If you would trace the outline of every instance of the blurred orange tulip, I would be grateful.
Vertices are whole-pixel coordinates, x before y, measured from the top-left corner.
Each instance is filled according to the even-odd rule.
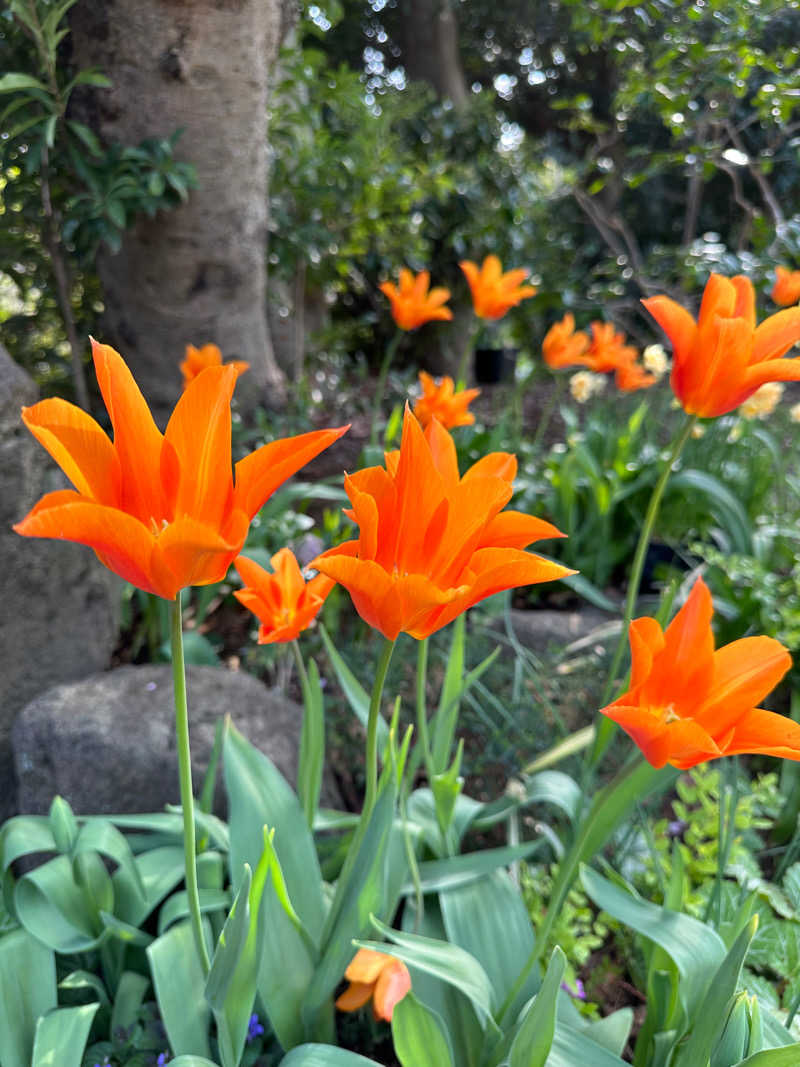
[[[552,325],[545,336],[542,345],[543,358],[549,367],[554,370],[573,365],[585,365],[584,357],[589,345],[589,339],[586,333],[582,331],[575,332],[575,323],[574,316],[568,312],[561,321]]]
[[[615,377],[615,385],[621,392],[631,392],[650,387],[658,381],[658,377],[650,373],[639,363],[634,361],[629,363],[620,365],[616,370]]]
[[[797,304],[800,300],[800,271],[792,271],[781,266],[776,266],[776,278],[771,295],[774,302],[781,306],[789,306]]]
[[[467,279],[471,292],[475,314],[480,318],[493,320],[503,317],[511,307],[518,305],[522,300],[535,295],[537,291],[535,287],[521,285],[530,272],[522,267],[503,273],[501,262],[496,255],[488,255],[480,268],[473,261],[463,261],[459,264]]]
[[[371,467],[345,478],[345,487],[353,508],[345,513],[360,526],[358,538],[333,547],[311,564],[347,588],[361,617],[391,641],[402,631],[421,639],[435,632],[478,601],[504,589],[556,579],[575,572],[521,549],[538,539],[564,536],[550,523],[513,511],[502,511],[510,499],[517,464],[514,456],[505,452],[488,454],[459,478],[455,445],[449,433],[434,418],[424,433],[407,406],[400,451],[386,454],[386,468]]]
[[[203,370],[210,366],[222,366],[222,355],[218,346],[214,344],[207,344],[198,349],[189,343],[185,351],[185,359],[179,364],[183,375],[183,389]],[[249,370],[250,364],[244,361],[234,360],[225,365],[234,367],[239,375]]]
[[[335,582],[320,573],[306,583],[294,554],[289,548],[283,548],[270,559],[274,574],[270,573],[246,556],[240,555],[234,561],[237,570],[245,585],[244,589],[234,591],[234,596],[260,620],[258,640],[259,644],[284,643],[295,639],[316,617]]]
[[[642,301],[673,343],[671,386],[687,413],[708,417],[722,415],[739,406],[766,381],[800,380],[800,358],[781,359],[800,338],[800,308],[786,309],[771,316],[756,327],[755,295],[752,283],[744,276],[729,278],[712,273],[706,285],[697,322],[682,306],[664,295]]]
[[[401,330],[410,331],[432,320],[448,321],[452,319],[452,311],[444,305],[451,295],[448,289],[440,287],[433,288],[429,292],[430,275],[428,271],[422,271],[416,277],[406,268],[401,268],[399,275],[399,288],[390,282],[383,283],[378,287],[390,301],[392,315],[396,324]]]
[[[592,337],[583,361],[588,368],[597,373],[604,373],[617,370],[621,367],[631,365],[637,359],[637,350],[633,347],[625,344],[625,334],[616,330],[613,324],[594,320],[591,324]]]
[[[113,348],[92,341],[97,378],[114,430],[113,443],[94,419],[78,407],[56,397],[22,409],[23,422],[70,478],[76,489],[47,493],[14,529],[22,535],[75,541],[92,547],[102,563],[132,585],[171,600],[183,587],[220,581],[244,544],[251,519],[279,485],[342,435],[347,428],[321,430],[267,444],[236,463],[234,480],[231,465],[231,399],[238,373],[232,365],[209,368],[199,374],[183,393],[162,436],[125,362]]]
[[[471,401],[480,394],[480,389],[464,389],[456,392],[452,377],[446,376],[436,382],[433,377],[422,370],[418,375],[423,392],[414,405],[414,413],[424,429],[434,417],[447,429],[475,423],[475,416],[466,409]]]
[[[715,651],[711,620],[714,606],[707,585],[698,578],[686,602],[664,633],[656,620],[647,616],[632,621],[629,631],[632,664],[629,690],[601,711],[625,729],[654,768],[668,763],[682,769],[722,756],[743,753],[758,753],[800,760],[800,726],[791,719],[754,706],[776,686],[793,664],[788,651],[776,640],[763,636],[740,639]]]
[[[362,948],[357,953],[344,973],[351,985],[343,992],[335,1002],[339,1010],[350,1012],[358,1010],[372,998],[374,1019],[391,1022],[395,1005],[404,998],[411,988],[411,980],[406,964],[390,955]]]

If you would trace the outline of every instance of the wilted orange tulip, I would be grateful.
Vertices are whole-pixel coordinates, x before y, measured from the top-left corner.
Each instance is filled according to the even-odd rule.
[[[399,288],[389,281],[378,286],[390,301],[392,314],[397,326],[401,329],[407,331],[413,330],[429,321],[438,320],[448,321],[452,319],[452,311],[444,305],[450,297],[450,290],[438,286],[429,291],[430,275],[428,271],[422,271],[416,277],[406,268],[401,268],[399,275]]]
[[[655,768],[668,763],[683,770],[713,758],[742,753],[758,753],[800,760],[800,725],[787,717],[754,706],[776,686],[793,664],[788,651],[776,640],[763,636],[740,639],[715,651],[711,620],[714,606],[706,584],[698,578],[686,602],[664,633],[656,620],[647,616],[632,621],[629,631],[632,665],[629,690],[601,711],[627,732]]]
[[[346,513],[360,526],[359,537],[328,550],[311,564],[347,588],[361,617],[391,641],[402,631],[424,639],[477,602],[501,590],[555,579],[574,573],[560,565],[521,550],[537,539],[564,536],[550,523],[513,511],[503,511],[511,496],[517,458],[507,453],[493,453],[476,462],[460,479],[454,439],[434,418],[424,433],[407,406],[400,451],[386,454],[386,468],[370,467],[344,479],[352,509]]]
[[[463,261],[459,264],[467,279],[471,292],[475,314],[480,318],[493,320],[503,317],[511,307],[518,305],[522,300],[535,295],[537,291],[535,287],[521,285],[530,272],[522,267],[503,273],[501,262],[496,255],[488,255],[480,268],[473,261]]]
[[[627,366],[635,362],[637,355],[636,349],[625,344],[625,334],[616,330],[613,324],[596,321],[591,323],[592,337],[583,361],[588,368],[597,373],[605,373],[618,370],[621,366]]]
[[[771,295],[774,302],[781,306],[788,306],[796,304],[800,301],[800,271],[792,271],[781,266],[776,266],[776,278]]]
[[[424,429],[434,417],[447,429],[475,423],[475,416],[466,409],[471,401],[480,394],[480,389],[464,389],[456,392],[453,379],[447,375],[437,382],[427,372],[421,371],[419,377],[423,392],[414,405],[414,413]]]
[[[179,364],[183,375],[183,385],[184,389],[200,372],[210,366],[222,366],[222,355],[218,346],[214,344],[207,344],[198,349],[189,343],[185,351],[185,359]],[[239,375],[249,369],[250,364],[244,361],[234,360],[225,365],[234,367]]]
[[[316,617],[335,582],[321,574],[306,582],[294,555],[289,548],[284,548],[271,557],[272,575],[248,557],[240,555],[233,562],[246,587],[234,592],[234,596],[260,620],[258,640],[260,644],[288,642],[296,638]]]
[[[544,360],[551,369],[558,369],[573,365],[581,365],[585,362],[583,358],[589,346],[589,339],[586,333],[582,331],[575,332],[575,322],[574,317],[571,313],[567,313],[562,320],[550,327],[542,343],[542,352]]]
[[[708,417],[720,416],[736,408],[767,381],[800,380],[800,358],[780,359],[800,338],[800,308],[786,309],[771,316],[756,327],[755,295],[752,283],[744,276],[729,278],[713,273],[706,284],[698,320],[676,302],[663,295],[645,299],[643,304],[668,335],[673,345],[671,386],[687,413]]]
[[[232,365],[208,368],[196,377],[182,395],[162,436],[125,362],[113,348],[92,341],[97,378],[114,430],[113,444],[95,420],[78,407],[56,397],[22,409],[23,422],[70,478],[76,489],[47,493],[14,529],[24,536],[46,537],[78,542],[92,547],[102,563],[132,585],[172,600],[181,588],[220,581],[242,548],[252,517],[281,483],[342,435],[347,428],[321,430],[267,444],[236,463],[234,478],[231,466],[231,399],[238,373]]]
[[[345,977],[351,984],[336,1000],[336,1007],[340,1010],[350,1012],[358,1010],[372,998],[374,1019],[391,1022],[395,1005],[404,998],[411,988],[411,980],[406,964],[390,955],[361,948],[345,971]]]

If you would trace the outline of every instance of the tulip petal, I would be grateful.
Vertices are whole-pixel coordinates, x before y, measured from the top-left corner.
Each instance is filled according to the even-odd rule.
[[[61,468],[79,493],[99,503],[114,507],[119,503],[120,468],[114,447],[107,435],[93,418],[77,406],[58,398],[49,398],[29,407],[22,407],[22,419],[25,425]]]
[[[788,717],[759,708],[753,708],[737,722],[730,742],[725,746],[724,755],[732,755],[742,753],[763,754],[800,761],[800,725]]]
[[[772,360],[751,365],[744,374],[743,387],[737,399],[737,404],[744,401],[750,396],[762,385],[768,382],[787,381],[795,381],[800,380],[800,357],[787,358]]]
[[[685,603],[664,632],[664,649],[654,658],[652,669],[645,687],[646,697],[654,707],[666,707],[672,703],[678,710],[689,706],[696,707],[705,697],[713,677],[713,658],[714,644],[711,623],[713,603],[709,589],[700,577],[695,583]]]
[[[376,982],[373,997],[374,1017],[391,1023],[395,1005],[408,993],[411,987],[410,973],[404,963],[395,959],[390,959],[382,970]]]
[[[712,689],[704,704],[695,714],[695,719],[717,739],[736,724],[741,717],[759,703],[781,680],[792,665],[790,653],[776,640],[763,635],[738,640],[716,651],[713,656],[714,673]]]
[[[231,400],[237,377],[237,371],[231,365],[209,367],[196,376],[185,389],[170,418],[165,433],[165,439],[174,449],[179,462],[179,481],[173,507],[174,518],[188,516],[214,527],[221,525],[231,506],[233,490],[231,471]]]
[[[176,579],[178,589],[191,585],[206,585],[224,579],[230,565],[239,552],[246,536],[249,523],[243,512],[236,512],[237,520],[226,539],[219,530],[190,517],[182,517],[169,524],[159,536],[157,542],[156,553]]]
[[[459,479],[458,461],[455,443],[452,437],[437,419],[432,419],[425,431],[425,438],[429,446],[433,462],[442,480],[445,490],[449,493],[458,485]]]
[[[629,693],[646,681],[650,674],[654,657],[664,649],[664,637],[661,627],[655,619],[648,617],[642,617],[631,621],[628,634],[631,652],[631,675],[629,689]],[[619,698],[619,702],[624,702],[628,694]]]
[[[235,487],[234,496],[235,506],[245,512],[248,518],[252,518],[276,489],[293,474],[341,437],[350,426],[316,431],[272,442],[261,447],[238,462],[235,467]]]
[[[114,430],[114,448],[120,464],[120,507],[126,512],[138,518],[147,526],[153,518],[158,521],[164,518],[160,471],[162,436],[155,423],[146,402],[123,358],[111,346],[99,344],[93,340],[92,345],[95,368],[98,382]]]
[[[493,517],[485,528],[478,544],[477,548],[492,547],[507,547],[523,549],[535,541],[551,538],[562,538],[566,536],[552,524],[544,520],[513,510],[506,510]]]
[[[675,301],[665,296],[656,296],[642,301],[643,305],[664,331],[672,344],[674,364],[678,366],[684,363],[692,347],[697,330],[697,324],[691,314]]]
[[[347,980],[371,985],[375,983],[384,967],[393,959],[389,954],[370,949],[360,948],[346,969],[344,976]]]
[[[46,494],[22,521],[14,526],[15,531],[23,536],[44,537],[81,543],[94,549],[101,561],[123,579],[146,591],[172,599],[180,586],[164,588],[153,575],[152,561],[155,545],[155,536],[138,519],[119,510],[87,500],[70,490]]]
[[[336,1008],[342,1011],[352,1012],[358,1010],[368,1002],[372,995],[374,987],[372,983],[351,982],[348,988],[339,996],[335,1002]]]
[[[467,481],[477,477],[485,477],[489,476],[501,478],[512,484],[517,472],[517,458],[513,453],[495,452],[483,457],[470,467],[463,476],[462,481]]]
[[[753,351],[752,362],[758,364],[781,358],[796,342],[800,341],[800,306],[778,312],[764,320],[755,330],[753,341]]]

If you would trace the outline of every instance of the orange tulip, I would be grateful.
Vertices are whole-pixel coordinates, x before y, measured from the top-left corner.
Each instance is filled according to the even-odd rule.
[[[438,286],[429,291],[430,275],[428,271],[422,271],[416,277],[406,268],[401,268],[399,275],[399,287],[388,281],[378,287],[390,300],[392,316],[400,330],[411,331],[432,320],[448,321],[452,319],[452,310],[443,306],[450,297],[450,290]]]
[[[246,587],[234,592],[234,596],[260,620],[258,640],[260,644],[288,642],[296,638],[316,617],[335,582],[320,573],[306,583],[295,556],[288,547],[271,556],[272,574],[247,557],[240,555],[233,562]]]
[[[236,463],[234,480],[231,467],[231,399],[238,373],[233,366],[210,367],[197,376],[182,395],[162,436],[126,364],[113,348],[92,341],[97,378],[114,430],[113,444],[95,420],[79,408],[56,397],[22,409],[23,422],[70,478],[76,489],[47,493],[14,529],[24,536],[46,537],[78,542],[92,547],[105,566],[143,590],[171,600],[185,586],[209,584],[221,580],[244,543],[250,521],[275,488],[344,433],[346,428],[321,430],[267,444]]]
[[[386,454],[386,468],[371,467],[345,478],[345,487],[353,508],[346,513],[360,526],[359,537],[328,550],[311,565],[347,588],[362,619],[392,641],[402,630],[421,640],[435,632],[478,601],[508,588],[556,579],[575,572],[521,549],[538,539],[564,536],[550,523],[513,511],[502,511],[512,495],[517,458],[507,453],[493,453],[476,462],[460,479],[453,437],[434,418],[424,433],[407,406],[400,451]]]
[[[203,370],[210,366],[222,366],[222,355],[218,346],[214,344],[207,344],[198,349],[189,343],[185,351],[185,358],[180,364],[180,368],[183,374],[183,389]],[[249,370],[250,363],[243,361],[233,360],[226,365],[235,367],[239,375]]]
[[[637,355],[636,349],[625,344],[625,334],[616,330],[613,324],[596,321],[591,323],[592,338],[583,362],[591,370],[597,373],[604,373],[617,370],[621,367],[630,365],[635,362]]]
[[[615,377],[615,385],[621,392],[630,392],[649,387],[658,382],[658,377],[648,373],[640,363],[634,361],[617,367]]]
[[[732,279],[712,273],[706,285],[698,319],[665,295],[644,299],[643,304],[668,335],[673,345],[671,386],[687,413],[711,418],[732,411],[767,381],[800,380],[800,358],[780,359],[800,337],[800,308],[782,310],[756,326],[755,295],[751,281],[740,275]]]
[[[800,271],[792,271],[781,266],[776,266],[776,278],[771,295],[774,302],[781,306],[788,306],[797,304],[800,299]]]
[[[414,405],[414,413],[424,429],[434,417],[447,429],[475,423],[475,416],[466,409],[471,401],[481,393],[479,389],[467,389],[455,391],[453,379],[447,375],[437,382],[427,372],[421,371],[419,377],[423,392]]]
[[[473,261],[463,261],[459,264],[467,279],[471,292],[475,314],[482,319],[498,319],[504,316],[510,308],[516,306],[523,300],[536,294],[537,290],[532,286],[524,286],[520,284],[528,276],[529,271],[523,268],[513,270],[503,273],[501,262],[496,255],[488,255],[480,268]]]
[[[336,1007],[340,1010],[350,1012],[358,1010],[372,998],[374,1019],[391,1022],[395,1005],[404,998],[411,988],[410,974],[405,964],[390,955],[361,948],[345,971],[345,977],[351,984],[336,1000]]]
[[[589,345],[589,338],[584,331],[575,332],[575,322],[574,317],[571,313],[567,313],[562,320],[550,327],[542,343],[542,352],[544,360],[551,369],[558,369],[573,365],[581,365],[585,363],[584,357]]]
[[[777,685],[792,665],[790,654],[777,640],[764,636],[740,639],[715,651],[711,621],[714,606],[707,585],[698,578],[686,602],[664,633],[656,620],[647,616],[633,621],[629,630],[632,664],[629,690],[601,711],[626,731],[655,768],[668,763],[682,769],[722,756],[743,753],[759,753],[800,760],[800,726],[789,718],[754,706]]]

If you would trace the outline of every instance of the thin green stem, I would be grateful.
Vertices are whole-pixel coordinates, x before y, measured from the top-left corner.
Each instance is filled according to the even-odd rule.
[[[664,492],[673,468],[692,432],[697,420],[697,415],[689,415],[680,431],[675,437],[667,460],[652,493],[636,549],[629,580],[622,627],[600,702],[601,707],[607,706],[616,682],[617,674],[627,642],[629,626],[632,620],[639,592],[645,559]],[[599,761],[609,742],[613,731],[613,723],[606,719],[600,724],[591,762],[594,766]]]
[[[456,381],[456,389],[460,389],[465,387],[469,373],[469,367],[470,357],[474,351],[475,343],[482,325],[482,320],[478,318],[469,332],[458,366]]]
[[[565,378],[560,375],[556,377],[555,385],[550,398],[540,416],[536,431],[532,440],[532,448],[534,451],[543,439],[557,405],[563,393]]]
[[[418,642],[418,652],[416,686],[416,708],[418,732],[427,774],[430,783],[434,772],[429,737],[427,715],[426,685],[428,654],[428,639],[426,638]]]
[[[309,686],[309,681],[306,669],[297,639],[293,639],[290,643],[290,645],[299,676],[304,698]]]
[[[398,329],[387,347],[379,371],[376,387],[373,409],[370,439],[371,446],[377,444],[378,438],[378,427],[387,378],[393,359],[405,331]]]
[[[378,660],[368,713],[366,755],[366,786],[364,804],[362,815],[362,823],[366,824],[372,812],[377,794],[378,772],[378,745],[377,728],[381,702],[385,681],[395,642],[386,638]]]
[[[179,591],[172,606],[171,621],[171,637],[176,733],[179,770],[180,793],[183,821],[186,890],[191,922],[197,949],[204,975],[208,975],[210,963],[203,931],[198,888],[196,861],[194,808],[188,723],[188,713],[182,631],[181,591]]]

